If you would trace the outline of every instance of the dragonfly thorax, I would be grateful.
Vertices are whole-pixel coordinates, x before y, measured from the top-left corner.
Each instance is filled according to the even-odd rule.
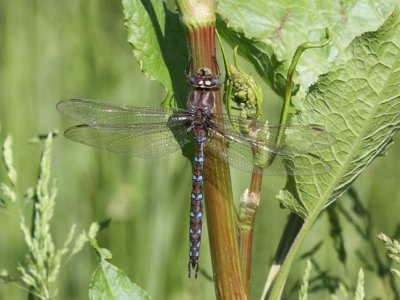
[[[187,105],[189,109],[189,110],[193,111],[200,110],[207,115],[211,113],[214,108],[215,99],[215,95],[214,91],[194,89],[190,92]]]
[[[192,126],[204,127],[204,126],[208,121],[210,115],[209,114],[207,111],[203,111],[203,110],[198,109],[193,111],[193,115]]]

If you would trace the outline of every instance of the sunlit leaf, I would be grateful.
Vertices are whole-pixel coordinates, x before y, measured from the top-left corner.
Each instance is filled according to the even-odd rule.
[[[283,95],[286,75],[286,71],[297,46],[302,43],[309,41],[316,41],[324,37],[324,28],[329,27],[333,33],[333,41],[330,46],[320,49],[316,49],[306,52],[301,59],[297,69],[299,76],[297,81],[300,85],[300,96],[304,95],[308,87],[316,80],[319,75],[328,71],[331,64],[340,51],[344,50],[355,37],[367,31],[376,30],[384,21],[392,11],[396,2],[395,0],[384,0],[374,1],[364,0],[348,1],[298,0],[276,0],[272,1],[256,0],[241,1],[229,0],[219,0],[217,12],[223,22],[219,22],[219,31],[233,46],[239,45],[239,53],[253,63],[262,77],[278,94]]]
[[[105,260],[101,260],[100,265],[95,272],[93,276],[90,284],[89,293],[89,298],[92,300],[104,299],[111,300],[115,299],[116,300],[132,300],[151,299],[147,293],[138,286],[130,281],[130,280],[123,271],[119,269]]]
[[[168,9],[163,1],[122,0],[125,18],[125,25],[127,32],[127,38],[132,48],[134,55],[138,61],[143,72],[148,78],[159,81],[166,90],[165,105],[173,104],[175,100],[178,104],[186,103],[185,100],[188,88],[184,79],[184,72],[187,62],[187,53],[184,32],[177,13],[173,13]]]
[[[393,136],[400,127],[400,92],[398,88],[400,84],[400,11],[398,6],[393,13],[377,31],[364,34],[353,41],[336,59],[329,73],[321,76],[316,84],[310,88],[310,92],[304,100],[305,110],[293,118],[293,124],[315,124],[325,127],[327,131],[336,135],[337,142],[329,149],[323,150],[319,154],[331,165],[331,172],[325,175],[317,176],[298,176],[289,179],[285,188],[278,197],[286,207],[306,219],[311,215],[318,213],[321,209],[341,196],[366,167],[377,157],[386,151],[391,142]]]

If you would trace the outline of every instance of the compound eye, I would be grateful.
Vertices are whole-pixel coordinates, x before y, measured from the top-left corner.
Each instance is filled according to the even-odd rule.
[[[212,79],[211,81],[211,85],[214,86],[218,85],[218,82],[220,82],[216,79]]]

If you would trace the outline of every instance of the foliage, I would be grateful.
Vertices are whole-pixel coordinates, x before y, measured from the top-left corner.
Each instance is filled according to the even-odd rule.
[[[137,300],[141,299],[145,300],[150,298],[145,291],[135,284],[131,282],[124,272],[106,261],[111,258],[111,254],[107,249],[99,247],[94,237],[87,236],[93,249],[96,253],[99,260],[100,264],[93,275],[89,290],[89,299],[93,300],[102,299],[116,299],[120,300],[129,299],[133,299]]]
[[[58,290],[55,284],[59,276],[60,270],[63,264],[63,257],[69,252],[69,259],[83,248],[84,242],[82,239],[82,235],[75,239],[75,243],[70,247],[75,233],[75,224],[71,227],[62,247],[57,250],[54,245],[50,231],[50,223],[53,217],[57,188],[56,180],[50,180],[51,169],[52,132],[47,137],[41,160],[39,174],[35,188],[29,189],[25,193],[23,202],[17,195],[16,187],[17,185],[17,172],[14,166],[13,161],[12,138],[8,135],[3,145],[3,157],[10,185],[3,182],[1,184],[3,194],[9,202],[8,204],[18,204],[19,210],[20,226],[27,244],[28,252],[24,263],[18,265],[20,280],[29,290],[30,294],[33,294],[40,299],[51,299],[57,296]],[[25,219],[23,208],[24,203],[32,202],[33,206],[33,214],[32,227],[30,228]],[[15,278],[10,278],[7,271],[1,278],[5,281],[15,281]]]
[[[364,274],[363,269],[360,269],[358,276],[357,285],[354,299],[357,300],[361,300],[365,299],[364,284]]]
[[[393,239],[394,240],[391,239],[383,233],[379,233],[381,234],[378,234],[378,238],[383,242],[384,242],[386,248],[389,253],[388,255],[391,260],[396,264],[400,264],[400,244],[397,240]],[[400,272],[397,268],[392,268],[391,270],[393,274],[399,278],[400,278]]]
[[[317,83],[310,88],[310,92],[304,102],[305,112],[297,115],[293,120],[293,124],[319,124],[324,126],[327,130],[336,134],[337,140],[334,146],[326,152],[319,153],[329,162],[332,169],[329,175],[316,178],[307,178],[297,177],[295,181],[296,189],[293,185],[288,185],[279,197],[285,206],[292,207],[292,210],[298,212],[305,218],[319,206],[328,205],[334,201],[342,194],[373,159],[385,153],[399,127],[400,113],[400,97],[393,85],[400,81],[400,77],[397,71],[398,51],[400,23],[398,8],[378,31],[364,34],[353,41],[346,50],[337,57],[329,72],[321,77]],[[360,60],[366,62],[360,64]],[[353,120],[350,124],[347,120]],[[377,58],[372,61],[371,57]]]
[[[67,3],[44,0],[40,2],[0,1],[0,29],[3,47],[0,56],[0,119],[6,132],[12,132],[16,146],[16,164],[18,171],[17,195],[23,194],[37,168],[32,158],[38,155],[37,149],[23,143],[26,138],[40,132],[47,132],[55,127],[67,128],[66,120],[56,112],[55,105],[61,98],[81,96],[137,105],[158,105],[164,96],[158,84],[145,79],[132,58],[132,52],[126,44],[120,1],[88,1],[72,0]],[[54,161],[60,183],[60,200],[52,224],[55,233],[62,232],[72,218],[80,228],[92,220],[113,216],[112,226],[100,236],[102,243],[113,252],[115,264],[123,267],[129,277],[156,298],[181,299],[191,296],[198,299],[210,299],[213,294],[212,282],[204,275],[195,282],[186,280],[187,230],[185,222],[189,208],[190,165],[178,155],[160,160],[144,162],[112,155],[71,143],[61,138],[56,140]],[[302,57],[295,80],[299,87],[296,97],[298,109],[304,110],[302,99],[310,85],[335,64],[335,58],[358,36],[367,31],[375,31],[392,12],[395,1],[306,1],[261,1],[251,0],[244,2],[219,0],[219,32],[233,46],[239,45],[242,56],[254,65],[256,78],[261,77],[278,95],[282,95],[288,64],[295,49],[301,42],[320,40],[325,26],[332,29],[334,42],[332,47],[309,51]],[[317,285],[310,279],[308,299],[327,299],[327,289],[340,287],[331,284],[334,280],[343,277],[354,283],[361,264],[365,271],[365,293],[368,298],[379,297],[393,299],[387,278],[381,265],[383,254],[371,238],[376,230],[388,232],[398,240],[394,220],[399,216],[399,145],[395,142],[384,159],[375,160],[352,184],[369,218],[357,220],[368,228],[370,235],[364,235],[350,217],[362,213],[346,192],[334,206],[340,207],[339,220],[342,224],[340,251],[346,251],[348,257],[339,264],[329,233],[327,215],[322,215],[300,250],[307,253],[318,246],[318,251],[313,252],[313,273],[321,274]],[[266,265],[270,263],[276,243],[286,220],[287,210],[280,210],[273,198],[282,185],[282,179],[271,177],[263,185],[263,193],[254,229],[252,298],[258,298],[264,284]],[[177,21],[178,15],[159,6],[155,11],[168,21],[160,22],[158,40],[171,47],[168,51],[154,50],[159,43],[134,41],[140,62],[152,56],[159,58],[153,70],[144,63],[142,67],[150,78],[158,68],[169,86],[167,94],[179,93],[178,106],[183,106],[187,90],[182,79],[186,62],[186,46],[182,35],[170,44],[167,28],[181,29],[176,21],[169,23],[167,14]],[[9,269],[22,259],[26,246],[21,243],[20,230],[10,218],[11,198],[2,194],[0,207],[8,207],[1,210],[0,263]],[[60,299],[82,299],[86,297],[92,263],[88,253],[84,252],[72,261],[60,286]],[[263,117],[275,114],[281,101],[263,86]],[[304,271],[300,264],[293,264],[287,285],[298,294],[298,283]],[[233,173],[234,195],[240,195],[247,186],[248,174]],[[0,285],[0,299],[26,299],[11,285]],[[202,258],[202,275],[212,274],[205,237]],[[173,72],[164,67],[163,53],[178,66]],[[6,169],[0,169],[0,180],[11,186]],[[357,39],[360,46],[372,37],[367,35]],[[241,62],[244,70],[254,72],[252,65]],[[345,105],[349,99],[343,97],[338,105]],[[11,282],[14,276],[0,272]],[[161,1],[140,1],[159,5]],[[141,33],[142,41],[149,36]],[[374,83],[378,84],[381,78],[375,78]],[[141,12],[136,17],[146,17]],[[285,290],[284,299],[289,296]]]
[[[127,31],[127,39],[133,49],[133,53],[138,61],[144,74],[149,78],[161,82],[167,93],[162,104],[169,106],[178,104],[182,105],[187,93],[187,89],[185,81],[181,80],[187,61],[186,43],[183,30],[178,15],[166,10],[165,3],[161,1],[152,2],[145,2],[137,0],[123,0],[124,13],[125,17],[125,24]]]
[[[307,300],[308,298],[308,290],[310,275],[312,267],[311,261],[309,260],[307,260],[306,266],[304,272],[302,283],[299,293],[299,300]]]
[[[348,299],[361,300],[365,299],[365,281],[364,272],[362,268],[361,268],[358,273],[357,284],[355,288],[355,291],[350,290],[346,284],[346,283],[341,282],[335,293],[331,295],[331,299],[334,300]]]
[[[312,224],[324,206],[331,204],[340,197],[366,167],[377,157],[384,154],[399,126],[400,115],[399,95],[393,87],[400,82],[400,78],[397,71],[399,43],[400,20],[398,7],[377,31],[366,33],[350,41],[354,37],[367,29],[360,20],[374,16],[374,22],[369,22],[373,28],[381,23],[393,7],[394,2],[388,2],[378,10],[376,6],[369,6],[368,2],[360,1],[353,5],[341,3],[340,18],[335,13],[325,15],[324,21],[318,24],[312,23],[317,27],[322,25],[332,27],[335,36],[334,41],[328,51],[313,52],[307,63],[312,65],[303,64],[299,71],[306,67],[312,71],[312,76],[303,71],[299,80],[301,96],[309,89],[301,105],[301,111],[292,118],[292,124],[299,125],[316,124],[337,136],[336,144],[329,149],[320,151],[319,155],[331,165],[330,174],[309,177],[299,176],[289,179],[285,188],[277,196],[283,205]],[[280,11],[274,15],[281,17],[273,32],[265,28],[241,21],[268,11],[257,6],[260,2],[254,1],[239,9],[228,1],[221,1],[219,7],[225,26],[220,26],[222,34],[233,44],[239,44],[244,56],[254,63],[256,68],[263,75],[265,81],[282,95],[283,89],[279,80],[292,46],[281,41],[287,38],[281,34],[304,28],[309,36],[307,26],[311,15],[320,15],[318,8],[318,1],[304,9],[298,9],[299,2],[293,6],[289,3],[277,6],[271,5],[268,14],[275,10]],[[367,13],[362,16],[354,12],[358,5],[366,5]],[[293,164],[301,166],[307,164],[307,157],[300,157]],[[337,11],[337,7],[333,5],[324,8],[324,12]],[[350,26],[354,30],[350,33],[345,25],[352,23],[359,26]],[[315,69],[316,63],[322,56],[324,63],[318,64],[321,69]],[[314,85],[309,86],[322,73],[327,71]],[[280,48],[273,48],[276,41],[280,42]],[[268,71],[264,69],[260,62],[268,66]],[[282,18],[282,7],[286,9]]]
[[[329,175],[313,177],[296,177],[295,182],[289,180],[286,188],[278,197],[283,205],[305,218],[318,207],[329,204],[337,199],[374,158],[384,153],[398,127],[398,92],[391,87],[400,80],[396,70],[399,23],[397,9],[378,31],[364,34],[356,39],[345,49],[345,45],[349,42],[349,37],[354,36],[361,30],[365,31],[365,27],[361,26],[361,18],[370,18],[371,14],[376,18],[374,25],[379,24],[393,7],[393,3],[384,2],[388,5],[378,8],[368,6],[367,2],[360,1],[357,5],[367,5],[368,13],[360,17],[359,14],[349,15],[347,21],[359,24],[350,35],[346,30],[346,38],[339,40],[344,29],[343,24],[334,24],[333,29],[337,29],[335,41],[330,48],[336,54],[334,63],[324,58],[326,65],[330,64],[329,72],[320,77],[317,83],[310,87],[308,93],[302,104],[302,111],[293,118],[292,124],[314,124],[319,125],[337,136],[337,143],[332,148],[320,153],[321,157],[330,163],[332,170]],[[221,0],[219,6],[225,8],[224,14],[231,13],[223,20],[231,27],[223,29],[222,33],[242,31],[251,37],[269,36],[267,29],[249,24],[245,24],[239,29],[234,21],[247,14],[264,11],[257,7],[257,1],[247,7],[234,11],[235,5]],[[297,25],[305,14],[312,14],[318,11],[296,10],[297,14],[291,14],[299,4],[291,6],[288,2],[287,6],[283,5],[288,12],[286,22],[297,28],[304,28],[307,22],[302,26]],[[285,60],[290,53],[287,46],[276,52]],[[252,40],[248,40],[242,48],[244,53],[251,53]],[[357,7],[343,4],[341,13],[352,12]],[[140,23],[132,28],[128,28],[128,36],[134,35],[136,27],[147,31]],[[146,63],[142,56],[136,57],[144,68]],[[322,71],[315,71],[313,81],[320,75]],[[311,56],[321,55],[322,51],[314,51]],[[331,23],[340,19],[336,16],[332,16]],[[264,46],[271,43],[268,39],[264,39]],[[303,164],[304,158],[299,158],[299,165]],[[131,12],[126,18],[137,16]],[[135,5],[126,0],[125,5]],[[350,119],[355,121],[351,124],[345,121]],[[275,10],[273,4],[268,13]],[[333,6],[327,8],[332,10],[337,9]],[[145,13],[141,18],[149,18]],[[391,110],[390,115],[384,113]],[[293,27],[288,26],[287,32]],[[138,9],[142,6],[136,3]],[[157,48],[151,49],[157,53]],[[366,63],[359,63],[360,59]],[[276,65],[271,68],[277,70]],[[363,156],[362,160],[356,159]],[[309,83],[303,87],[309,87]]]
[[[246,5],[240,5],[236,1],[228,0],[220,0],[218,7],[218,13],[223,21],[219,23],[222,34],[233,46],[239,45],[240,53],[251,62],[262,77],[279,95],[283,95],[285,84],[286,70],[289,65],[292,55],[299,44],[311,40],[320,40],[325,28],[330,28],[333,33],[333,42],[331,47],[310,52],[299,62],[297,83],[301,86],[299,96],[304,97],[308,87],[317,80],[319,75],[327,72],[338,54],[346,48],[354,38],[362,33],[376,29],[389,15],[392,11],[396,1],[379,1],[379,5],[366,0],[329,2],[319,0],[283,1],[271,1],[267,3],[259,0],[246,1]],[[250,22],[243,22],[243,20],[253,20]]]

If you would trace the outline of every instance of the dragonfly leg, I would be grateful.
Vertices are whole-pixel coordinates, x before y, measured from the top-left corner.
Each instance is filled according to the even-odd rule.
[[[218,72],[214,75],[217,77],[220,77],[221,73],[220,74],[220,69],[218,64],[216,56],[213,54],[213,56],[212,54],[213,58],[217,71]],[[214,52],[215,54],[215,51]]]
[[[189,78],[190,76],[190,70],[193,59],[190,53],[188,56],[188,61],[187,65],[185,69],[185,73],[184,74],[186,78]]]

